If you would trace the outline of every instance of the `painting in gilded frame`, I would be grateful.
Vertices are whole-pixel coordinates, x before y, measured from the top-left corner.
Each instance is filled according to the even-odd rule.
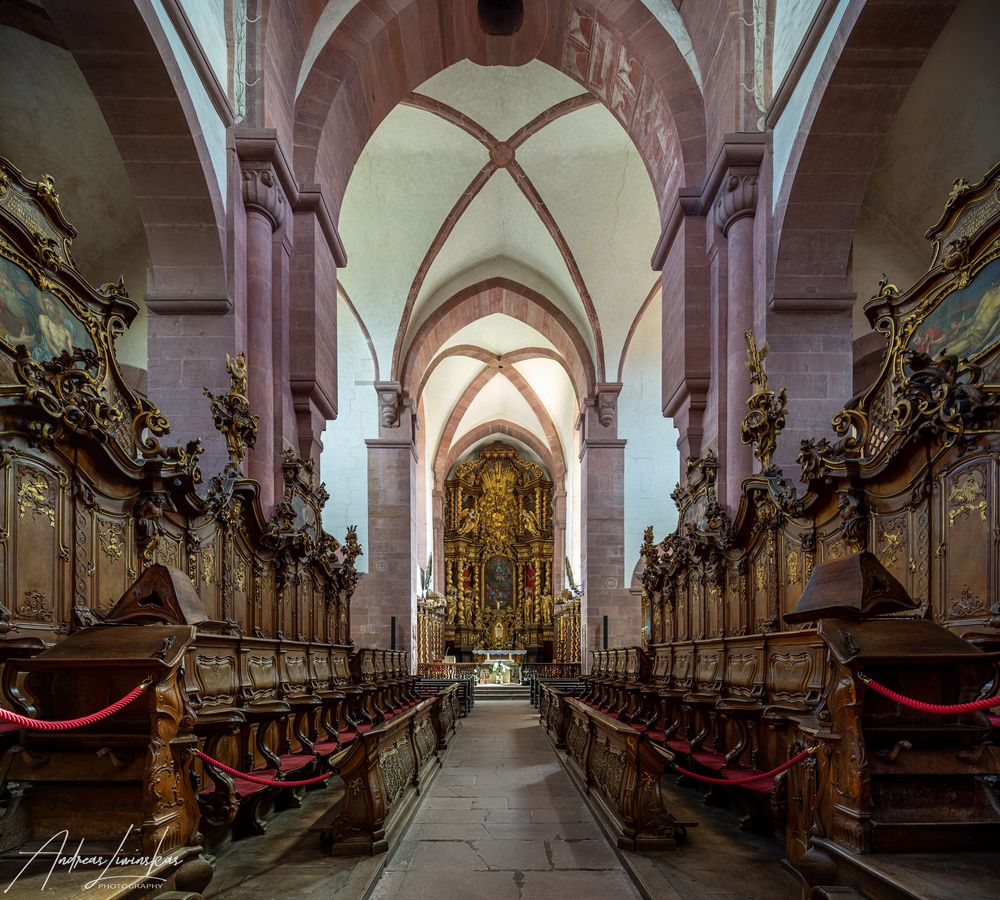
[[[65,351],[72,352],[73,348],[95,350],[93,339],[82,322],[74,316],[54,293],[40,289],[25,270],[10,260],[0,256],[0,336],[12,349],[23,344],[33,358],[40,361],[51,360]]]
[[[917,328],[909,345],[911,349],[934,356],[943,351],[961,358],[974,359],[1000,342],[1000,259],[995,259],[982,268],[966,286],[948,293],[931,313],[927,315]]]
[[[512,607],[513,598],[513,565],[509,559],[499,556],[494,556],[487,561],[484,568],[484,605],[490,608],[499,609]]]

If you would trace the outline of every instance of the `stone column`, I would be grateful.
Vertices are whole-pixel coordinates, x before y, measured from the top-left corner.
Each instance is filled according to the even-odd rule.
[[[416,634],[417,622],[416,609],[418,561],[416,557],[416,472],[417,456],[414,440],[414,416],[411,402],[403,397],[398,382],[377,382],[375,386],[380,408],[380,437],[366,441],[368,452],[368,559],[368,573],[361,581],[353,603],[353,638],[357,646],[391,647],[391,617],[396,616],[396,649],[409,651],[413,665],[417,659]]]
[[[671,212],[652,259],[652,268],[662,271],[662,413],[671,418],[678,432],[678,447],[681,459],[701,454],[704,434],[703,420],[711,381],[710,324],[708,313],[710,306],[709,271],[705,249],[706,221],[697,196],[686,195],[679,198]]]
[[[251,409],[260,419],[256,443],[249,453],[247,473],[261,484],[260,501],[267,515],[274,506],[276,476],[274,338],[273,315],[273,236],[284,220],[286,202],[273,167],[267,163],[246,163],[242,169],[243,195],[246,212],[247,319],[248,390]]]
[[[552,517],[553,531],[553,565],[552,590],[554,596],[564,588],[565,578],[566,539],[566,507],[567,495],[565,490],[558,486],[553,495],[553,513]]]
[[[748,373],[743,362],[746,348],[745,333],[754,326],[754,218],[757,201],[757,176],[755,171],[739,168],[730,170],[723,180],[715,205],[716,223],[727,243],[726,268],[725,393],[724,415],[725,449],[722,462],[725,472],[724,500],[732,509],[739,502],[742,481],[753,472],[752,449],[741,440],[741,422],[746,411],[745,400],[750,394]]]
[[[445,504],[445,491],[436,485],[432,492],[432,551],[434,555],[432,571],[433,571],[433,588],[437,593],[445,594],[445,575],[443,538],[444,534]]]
[[[582,415],[581,466],[581,554],[583,593],[581,616],[581,666],[588,672],[592,661],[590,651],[602,648],[603,618],[608,616],[608,647],[635,644],[639,631],[639,610],[630,608],[625,572],[624,527],[624,490],[625,440],[617,437],[617,400],[622,384],[600,383],[595,387],[595,396],[586,400]]]

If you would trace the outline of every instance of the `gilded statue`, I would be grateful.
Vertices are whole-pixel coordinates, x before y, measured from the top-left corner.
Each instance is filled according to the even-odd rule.
[[[202,391],[209,399],[215,426],[225,437],[231,466],[238,468],[245,458],[249,447],[253,447],[256,441],[259,422],[258,417],[251,414],[248,393],[247,363],[245,353],[241,352],[234,357],[226,356],[226,369],[230,376],[230,388],[225,395],[215,395],[206,388]]]
[[[544,626],[552,626],[553,597],[546,592],[538,598],[539,610],[538,610],[541,623]]]
[[[523,531],[529,535],[537,537],[540,533],[540,528],[537,515],[533,510],[523,507],[521,510],[521,523]]]
[[[746,366],[750,373],[750,382],[756,389],[747,401],[748,413],[741,423],[741,435],[743,443],[752,445],[754,455],[765,472],[770,469],[778,438],[784,427],[787,408],[786,388],[781,388],[777,394],[769,389],[764,363],[769,351],[767,341],[758,349],[752,332],[748,330],[745,334],[747,346]]]
[[[468,536],[477,530],[479,522],[479,514],[474,506],[463,508],[459,511],[458,522],[456,528],[457,533],[464,536]]]

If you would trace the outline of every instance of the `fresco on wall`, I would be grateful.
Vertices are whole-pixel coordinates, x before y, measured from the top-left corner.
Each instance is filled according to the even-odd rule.
[[[12,349],[21,344],[26,346],[31,356],[39,361],[50,360],[75,347],[94,350],[94,343],[82,322],[72,315],[59,298],[50,292],[40,290],[25,271],[9,260],[0,257],[0,335]]]
[[[513,599],[513,567],[510,560],[503,557],[494,556],[485,564],[484,581],[484,606],[496,609],[511,607]]]
[[[1000,341],[1000,258],[985,266],[968,285],[947,295],[918,327],[910,343],[910,348],[934,356],[944,350],[961,358],[973,359]]]

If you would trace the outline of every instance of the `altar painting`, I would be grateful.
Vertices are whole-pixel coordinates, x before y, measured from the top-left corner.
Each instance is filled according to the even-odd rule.
[[[513,567],[511,561],[505,557],[494,556],[487,561],[484,568],[484,600],[486,606],[494,609],[509,608],[513,603]]]
[[[910,344],[911,349],[934,356],[943,351],[961,358],[974,359],[1000,341],[1000,258],[985,266],[967,286],[949,293],[919,325]]]
[[[77,319],[53,293],[39,289],[25,270],[6,258],[0,257],[0,335],[12,349],[24,344],[32,358],[41,361],[51,360],[64,352],[72,352],[74,348],[95,350],[94,342],[82,322]]]

